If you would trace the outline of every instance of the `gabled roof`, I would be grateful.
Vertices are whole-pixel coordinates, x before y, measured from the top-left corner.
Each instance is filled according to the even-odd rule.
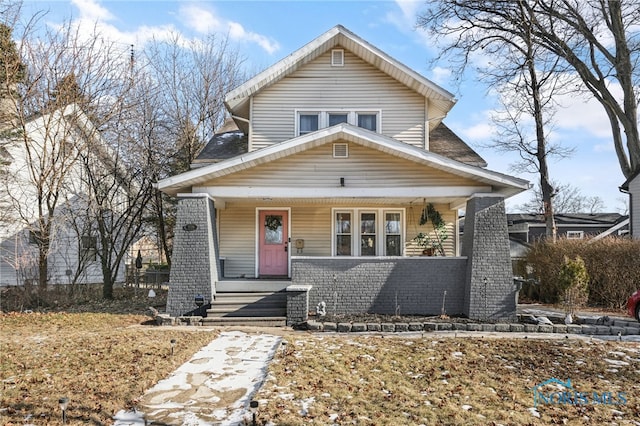
[[[248,152],[248,138],[237,126],[232,120],[228,120],[224,125],[209,141],[194,160],[192,167],[198,167],[234,157]],[[429,135],[429,151],[460,162],[480,167],[487,167],[486,161],[444,124],[440,123]]]
[[[340,25],[337,25],[328,31],[257,75],[230,92],[225,96],[224,103],[233,116],[249,119],[249,99],[257,93],[282,79],[336,46],[343,47],[373,66],[425,97],[430,99],[430,116],[439,117],[432,120],[432,126],[437,125],[453,106],[456,101],[453,94],[401,63]]]
[[[251,168],[319,146],[338,141],[345,141],[362,145],[397,157],[402,158],[459,176],[468,178],[493,188],[496,193],[509,197],[529,188],[528,181],[463,163],[398,141],[392,138],[352,125],[343,123],[276,144],[230,159],[199,168],[158,181],[157,188],[171,195],[190,191],[191,187],[201,185],[210,180]]]

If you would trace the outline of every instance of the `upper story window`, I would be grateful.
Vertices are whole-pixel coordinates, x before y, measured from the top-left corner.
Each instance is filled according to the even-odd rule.
[[[329,113],[328,116],[328,125],[329,127],[337,124],[344,123],[348,123],[348,113]]]
[[[316,131],[319,129],[319,113],[301,113],[299,116],[299,135],[302,135]]]
[[[357,123],[358,127],[361,127],[373,131],[377,131],[377,118],[378,118],[377,114],[371,113],[357,113]]]
[[[348,110],[330,111],[297,111],[296,115],[297,119],[297,124],[296,134],[299,136],[324,128],[336,125],[342,123],[346,123],[354,125],[376,132],[380,133],[380,111],[366,111]]]

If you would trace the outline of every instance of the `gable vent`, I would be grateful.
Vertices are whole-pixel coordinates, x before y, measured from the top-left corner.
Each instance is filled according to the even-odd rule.
[[[333,49],[331,52],[331,65],[334,66],[344,66],[344,50],[340,49]]]
[[[336,158],[348,158],[348,145],[345,143],[336,143],[334,144],[333,145],[333,157]]]

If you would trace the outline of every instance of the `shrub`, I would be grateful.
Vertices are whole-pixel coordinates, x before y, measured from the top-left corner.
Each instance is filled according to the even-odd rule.
[[[562,292],[562,300],[566,307],[568,313],[573,314],[575,306],[582,306],[588,301],[589,287],[589,277],[584,262],[580,256],[576,256],[573,260],[567,257],[564,258],[564,264],[561,269],[558,279],[560,288]]]
[[[542,241],[534,243],[529,251],[526,261],[532,270],[532,274],[540,283],[527,296],[544,303],[558,303],[562,301],[564,290],[561,284],[560,274],[563,267],[565,258],[574,259],[578,256],[583,260],[589,277],[588,284],[588,305],[617,309],[624,308],[627,299],[640,285],[638,278],[640,274],[640,241],[623,238],[609,237],[599,240],[574,240],[560,239],[555,244]]]

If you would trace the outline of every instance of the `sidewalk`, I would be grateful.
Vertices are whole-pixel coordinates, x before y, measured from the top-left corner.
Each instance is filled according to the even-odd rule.
[[[114,416],[115,426],[126,426],[143,425],[151,423],[183,425],[223,425],[234,426],[252,418],[248,409],[251,398],[261,385],[264,380],[268,365],[280,343],[281,337],[268,334],[246,333],[238,331],[223,332],[214,340],[194,355],[190,361],[182,365],[171,375],[146,392],[139,404],[139,411],[121,411]]]

